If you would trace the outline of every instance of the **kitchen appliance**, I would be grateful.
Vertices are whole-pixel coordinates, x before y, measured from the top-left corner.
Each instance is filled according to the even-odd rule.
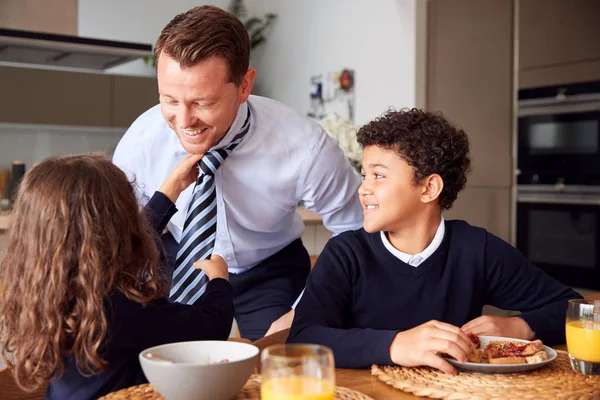
[[[57,67],[68,67],[103,70],[143,57],[152,55],[152,45],[146,44],[107,40],[103,40],[66,35],[7,29],[0,29],[0,62],[41,65]]]
[[[600,82],[590,82],[554,87],[547,87],[535,89],[525,89],[519,91],[518,113],[517,184],[600,185]]]
[[[600,81],[561,86],[519,90],[517,144],[517,167],[516,247],[532,262],[547,273],[563,283],[574,287],[600,290]]]
[[[529,187],[518,188],[517,201],[517,248],[532,262],[547,273],[563,283],[573,287],[600,290],[600,187],[567,187],[559,192],[552,186],[543,186],[536,188]]]

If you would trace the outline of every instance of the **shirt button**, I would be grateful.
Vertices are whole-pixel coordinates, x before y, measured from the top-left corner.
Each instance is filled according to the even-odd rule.
[[[217,206],[220,207],[222,207],[223,203],[219,201],[218,203],[217,201]]]
[[[226,259],[227,261],[231,261],[232,259],[232,257],[231,256],[227,256]]]

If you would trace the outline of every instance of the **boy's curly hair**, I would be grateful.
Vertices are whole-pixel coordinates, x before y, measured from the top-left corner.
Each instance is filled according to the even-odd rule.
[[[433,174],[439,174],[445,183],[439,198],[439,203],[442,209],[450,209],[458,194],[466,185],[467,177],[471,169],[471,163],[468,137],[464,131],[455,127],[446,120],[441,113],[433,113],[414,108],[397,111],[388,111],[385,115],[374,120],[361,127],[357,134],[358,142],[363,148],[374,145],[385,149],[394,151],[414,169],[414,181],[417,185],[425,178]]]

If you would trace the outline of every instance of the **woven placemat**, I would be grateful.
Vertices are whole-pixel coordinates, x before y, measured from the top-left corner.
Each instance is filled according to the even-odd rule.
[[[441,399],[474,399],[483,400],[492,399],[496,400],[511,399],[600,399],[600,376],[591,376],[575,373],[571,368],[568,353],[563,351],[557,351],[558,355],[554,361],[543,367],[529,372],[513,374],[489,374],[462,372],[455,376],[450,375],[438,370],[427,367],[417,367],[413,368],[394,366],[372,366],[371,373],[382,381],[398,389],[419,396]]]
[[[149,383],[125,389],[112,393],[100,398],[99,400],[165,400]],[[234,400],[260,400],[260,375],[252,375]],[[335,400],[373,400],[372,398],[354,390],[338,386],[336,386]]]

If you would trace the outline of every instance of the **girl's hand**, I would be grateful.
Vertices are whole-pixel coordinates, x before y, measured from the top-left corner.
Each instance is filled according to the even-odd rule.
[[[165,181],[158,190],[170,199],[174,204],[181,193],[181,192],[195,182],[198,176],[198,170],[197,163],[203,156],[203,154],[199,155],[191,155],[185,156],[171,172]]]
[[[396,364],[409,367],[414,366],[430,366],[451,374],[456,374],[456,370],[452,365],[442,358],[438,353],[444,353],[449,355],[461,362],[465,362],[469,353],[471,352],[471,342],[467,335],[459,328],[450,324],[432,320],[409,330],[397,333],[390,346],[390,354],[392,361]]]
[[[196,269],[200,269],[204,271],[209,280],[217,278],[222,278],[228,280],[229,276],[227,263],[225,261],[222,257],[214,253],[209,260],[202,260],[198,261],[193,264]]]

